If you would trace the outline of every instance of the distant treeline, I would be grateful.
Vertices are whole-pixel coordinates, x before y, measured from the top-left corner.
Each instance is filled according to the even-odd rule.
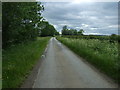
[[[53,25],[49,24],[49,22],[45,21],[43,21],[39,23],[38,26],[39,32],[39,36],[50,36],[59,35],[59,31],[58,33],[56,29],[55,29]]]
[[[73,28],[69,29],[68,30],[67,25],[65,25],[64,27],[63,25],[62,33],[62,37],[72,38],[81,39],[94,39],[105,40],[109,40],[111,42],[117,41],[120,42],[120,35],[113,34],[109,36],[105,35],[85,35],[83,34],[84,30],[82,29],[81,28],[78,32],[76,29],[71,29]]]
[[[62,34],[63,35],[83,35],[84,30],[82,29],[81,28],[78,32],[77,30],[72,28],[70,29],[67,28],[67,25],[65,25],[64,27],[63,25]]]
[[[53,25],[50,24],[46,21],[45,20],[41,15],[41,14],[44,10],[44,6],[39,2],[40,3],[34,2],[3,2],[2,5],[2,34],[3,40],[2,44],[3,48],[4,48],[13,44],[20,43],[32,40],[36,40],[36,37],[41,36],[53,36],[54,34],[58,34],[58,33],[53,26]]]

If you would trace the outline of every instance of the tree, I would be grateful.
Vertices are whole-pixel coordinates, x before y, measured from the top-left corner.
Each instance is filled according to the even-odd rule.
[[[77,33],[78,33],[76,29],[70,29],[71,35],[77,35]]]
[[[119,40],[118,35],[114,34],[111,34],[110,38],[110,42],[120,41]]]
[[[78,32],[76,29],[72,29],[71,27],[71,29],[67,29],[67,26],[65,26],[67,25],[63,26],[62,33],[62,35],[83,35],[84,30],[82,29],[81,28]]]
[[[78,31],[78,35],[83,35],[84,30],[82,29],[81,29]]]
[[[42,21],[42,22],[38,24],[39,32],[40,32],[40,36],[55,36],[53,35],[58,34],[56,29],[55,29],[53,25],[49,24],[50,23],[46,21]]]
[[[66,25],[64,27],[63,25],[62,34],[63,35],[68,35],[69,32]]]
[[[59,32],[58,33],[56,30],[55,35],[60,35]]]
[[[7,45],[16,44],[14,43],[19,43],[29,40],[33,40],[37,37],[38,33],[38,29],[36,27],[37,23],[42,19],[41,14],[44,9],[43,4],[42,6],[40,2],[39,4],[35,2],[16,2],[12,3],[4,2],[2,4],[3,13],[2,11],[2,26],[3,32],[2,30],[3,36],[3,48],[7,46]]]

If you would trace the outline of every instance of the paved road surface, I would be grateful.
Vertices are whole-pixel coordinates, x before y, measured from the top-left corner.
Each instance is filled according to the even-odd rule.
[[[51,38],[50,42],[48,46],[47,52],[45,58],[42,63],[37,76],[35,83],[34,82],[33,88],[109,88],[118,87],[114,83],[104,77],[105,76],[101,74],[92,67],[87,63],[82,60],[81,58],[76,55],[62,44],[54,38]]]

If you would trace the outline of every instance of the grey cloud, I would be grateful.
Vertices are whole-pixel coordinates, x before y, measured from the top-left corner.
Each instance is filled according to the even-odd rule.
[[[82,4],[83,3],[78,4],[66,3],[61,2],[63,3],[56,2],[58,3],[52,2],[54,3],[43,3],[45,6],[45,12],[44,10],[43,15],[51,24],[55,25],[56,29],[60,32],[61,31],[63,26],[66,25],[68,25],[69,28],[74,28],[78,30],[82,28],[84,29],[86,34],[89,33],[107,34],[111,34],[113,33],[117,34],[117,28],[116,26],[118,22],[118,7],[117,2],[105,2],[101,3],[101,2],[86,3]]]

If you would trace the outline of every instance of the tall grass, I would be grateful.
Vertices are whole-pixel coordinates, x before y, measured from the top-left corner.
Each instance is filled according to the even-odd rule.
[[[96,39],[88,39],[90,40],[84,39],[74,39],[61,37],[57,37],[57,39],[67,46],[76,53],[84,58],[92,64],[94,65],[100,70],[105,73],[109,76],[112,77],[117,83],[118,78],[118,74],[119,76],[120,74],[118,71],[119,67],[120,67],[118,63],[118,44],[117,42],[113,43],[110,43],[110,42],[106,40],[105,42],[105,40],[103,41]],[[119,83],[120,81],[120,75],[119,77]]]
[[[33,67],[37,62],[42,54],[47,44],[49,39],[50,39],[49,37],[45,37],[43,38],[38,38],[38,40],[36,41],[26,42],[26,43],[13,46],[10,47],[3,51],[2,57],[3,61],[3,66],[2,70],[3,74],[2,73],[3,79],[3,88],[16,88],[20,86],[25,79],[26,77],[30,72]]]

